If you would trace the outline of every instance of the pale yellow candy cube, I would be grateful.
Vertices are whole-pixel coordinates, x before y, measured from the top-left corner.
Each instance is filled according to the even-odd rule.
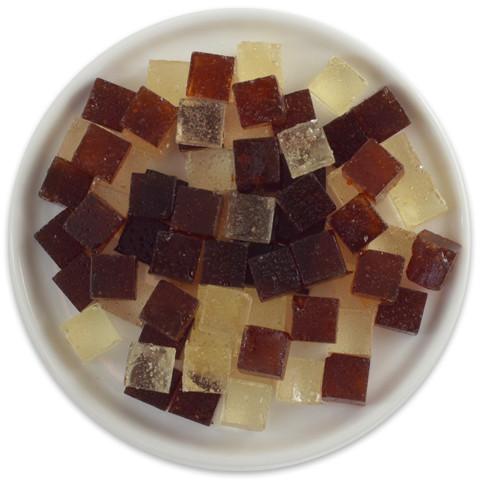
[[[252,305],[250,317],[247,323],[253,325],[286,331],[286,325],[288,309],[290,307],[291,297],[285,295],[273,298],[261,303],[255,288],[245,288],[246,292],[252,297]]]
[[[234,190],[236,189],[235,178],[235,171],[233,153],[231,150],[221,149],[205,149],[201,150],[188,152],[185,167],[189,186],[208,190],[221,192]]]
[[[87,130],[90,122],[82,118],[75,118],[64,137],[62,142],[56,155],[66,160],[71,161],[76,150],[80,142]]]
[[[389,228],[367,245],[367,249],[378,250],[402,256],[405,260],[405,269],[408,264],[412,253],[412,245],[416,237],[416,233],[394,226],[389,226]]]
[[[147,74],[146,87],[167,100],[174,105],[178,105],[181,98],[185,97],[190,63],[182,61],[158,60],[150,60],[149,62]]]
[[[110,184],[99,178],[95,178],[91,185],[90,190],[92,192],[109,204],[111,207],[124,217],[128,216],[129,200],[129,195],[124,191],[118,190]]]

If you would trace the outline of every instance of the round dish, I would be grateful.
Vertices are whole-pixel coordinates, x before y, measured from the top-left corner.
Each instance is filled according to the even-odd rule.
[[[77,405],[100,425],[131,445],[167,460],[202,468],[243,471],[258,470],[291,465],[324,455],[349,443],[371,430],[398,409],[419,387],[436,363],[450,337],[460,312],[468,279],[471,231],[467,198],[458,162],[445,134],[430,109],[405,79],[386,62],[357,41],[322,24],[289,14],[259,10],[229,9],[195,13],[156,24],[129,37],[112,47],[83,69],[58,96],[43,118],[31,139],[19,168],[10,208],[9,237],[11,278],[20,313],[32,342],[46,366],[60,386]],[[237,43],[243,40],[271,41],[284,44],[285,91],[303,88],[330,56],[337,55],[353,62],[370,82],[370,92],[385,84],[392,86],[401,103],[405,106],[412,121],[409,134],[418,152],[451,207],[449,213],[423,226],[459,242],[463,248],[447,286],[438,294],[431,294],[421,331],[416,338],[376,328],[367,406],[294,407],[275,404],[267,430],[261,434],[219,427],[206,428],[171,415],[166,415],[121,394],[126,345],[82,368],[62,337],[57,325],[75,313],[50,280],[56,271],[53,264],[33,240],[33,233],[57,213],[55,207],[38,199],[37,192],[42,178],[71,120],[80,113],[93,78],[100,76],[134,89],[141,85],[149,58],[188,59],[192,50],[232,54]],[[126,338],[133,338],[139,331],[125,322],[117,324]]]

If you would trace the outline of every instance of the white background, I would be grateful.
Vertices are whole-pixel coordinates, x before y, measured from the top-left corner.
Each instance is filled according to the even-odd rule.
[[[91,422],[69,401],[52,381],[37,358],[24,332],[12,297],[7,270],[6,223],[9,198],[20,159],[32,131],[54,97],[77,72],[95,56],[125,36],[160,20],[194,10],[230,6],[249,6],[281,9],[315,18],[359,38],[386,57],[410,78],[431,105],[445,127],[457,151],[467,183],[474,223],[476,219],[476,205],[480,200],[479,168],[480,108],[480,33],[476,1],[394,1],[378,0],[282,1],[255,0],[229,5],[224,1],[191,2],[82,0],[57,2],[46,0],[29,2],[17,0],[2,3],[0,18],[1,85],[0,122],[0,171],[4,185],[0,189],[3,231],[0,242],[3,249],[0,297],[1,303],[0,444],[0,477],[5,479],[33,477],[70,480],[107,477],[113,479],[227,476],[175,466],[145,455],[120,442]],[[274,472],[276,478],[298,477],[391,479],[452,477],[479,478],[478,453],[480,358],[480,318],[478,298],[480,283],[477,267],[473,265],[468,296],[459,324],[441,361],[423,387],[393,418],[353,445],[327,457],[301,466]],[[251,474],[260,477],[271,474]]]

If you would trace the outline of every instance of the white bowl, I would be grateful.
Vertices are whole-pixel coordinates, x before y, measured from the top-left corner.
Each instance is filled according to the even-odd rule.
[[[448,341],[460,312],[468,278],[471,234],[467,198],[458,163],[445,134],[430,109],[416,91],[394,68],[356,40],[309,19],[271,11],[231,9],[190,14],[159,23],[130,36],[108,50],[83,69],[58,96],[43,118],[31,139],[20,166],[11,203],[9,228],[11,277],[20,312],[28,333],[43,362],[67,395],[88,415],[110,432],[138,448],[168,460],[197,467],[231,470],[258,470],[295,464],[324,455],[353,441],[372,429],[399,408],[421,384],[434,366]],[[75,312],[50,280],[56,271],[53,263],[33,240],[33,234],[60,209],[39,199],[37,193],[44,174],[71,120],[80,113],[93,79],[100,76],[135,89],[144,81],[147,63],[150,58],[188,59],[192,50],[234,54],[235,45],[242,40],[278,41],[284,45],[285,86],[287,91],[304,88],[331,55],[338,55],[354,65],[370,82],[368,95],[384,84],[391,85],[413,121],[407,132],[450,206],[449,213],[424,226],[461,243],[463,248],[447,286],[439,293],[431,293],[421,331],[416,338],[376,328],[367,407],[336,404],[297,407],[275,404],[265,433],[255,433],[220,427],[206,428],[138,402],[122,394],[123,367],[128,341],[91,365],[83,366],[75,357],[59,331],[58,325]],[[117,324],[125,338],[135,338],[139,330],[119,320]],[[317,104],[319,118],[325,121],[332,117]]]

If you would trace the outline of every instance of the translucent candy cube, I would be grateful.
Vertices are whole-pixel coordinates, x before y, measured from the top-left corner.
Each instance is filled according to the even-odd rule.
[[[155,391],[161,393],[169,393],[170,389],[175,361],[175,349],[147,343],[131,342],[129,350],[124,381],[125,386],[144,390]]]
[[[178,105],[181,98],[185,98],[187,81],[190,64],[190,62],[162,60],[149,60],[146,83],[146,87],[158,95],[164,98],[174,105]]]
[[[188,184],[192,187],[221,192],[235,190],[235,172],[233,154],[231,150],[221,149],[205,149],[203,150],[193,151],[188,153],[185,165]]]
[[[57,153],[57,156],[70,161],[72,160],[73,156],[86,132],[88,128],[91,123],[83,118],[75,118],[66,133],[64,137]]]
[[[287,313],[291,297],[285,295],[262,302],[259,298],[257,292],[254,288],[247,288],[246,291],[252,298],[252,306],[250,316],[246,324],[286,331]]]
[[[357,98],[363,94],[367,86],[365,79],[345,61],[337,57],[332,57],[327,64],[311,82],[309,86],[310,91],[330,109],[335,115],[340,115],[347,111],[353,104]]]
[[[98,197],[106,202],[107,204],[124,217],[128,216],[129,199],[128,194],[124,191],[118,190],[110,184],[99,178],[95,178],[91,185],[90,192],[95,194]]]
[[[68,341],[81,360],[87,362],[106,352],[121,341],[119,334],[106,314],[99,305],[94,304],[61,325],[61,327]]]
[[[413,227],[423,223],[447,211],[448,209],[446,202],[435,186],[430,175],[423,167],[416,153],[413,149],[405,133],[401,133],[388,139],[382,145],[404,166],[404,175],[397,184],[388,194],[398,211],[405,224],[410,227]]]

